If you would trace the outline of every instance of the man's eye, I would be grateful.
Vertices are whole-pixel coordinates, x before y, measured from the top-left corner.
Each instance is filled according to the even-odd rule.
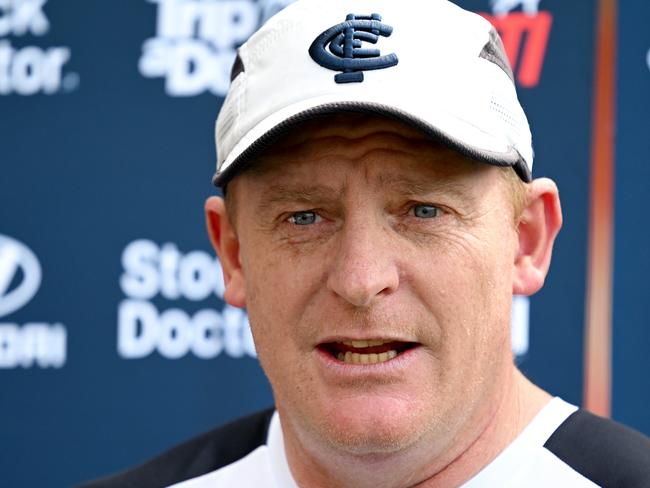
[[[427,219],[436,217],[440,215],[441,211],[439,208],[433,205],[424,204],[420,204],[412,207],[412,211],[415,216],[419,218]]]
[[[300,211],[302,212],[297,212],[291,215],[288,220],[291,224],[303,226],[314,224],[316,221],[317,223],[318,216],[315,212],[311,211]]]

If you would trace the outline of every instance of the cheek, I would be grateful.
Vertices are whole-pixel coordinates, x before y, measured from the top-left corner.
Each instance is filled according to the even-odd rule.
[[[268,242],[254,245],[242,246],[242,265],[245,283],[246,303],[259,357],[263,364],[273,358],[274,361],[290,360],[289,356],[297,349],[306,351],[309,341],[305,340],[309,332],[302,326],[304,314],[310,309],[310,305],[324,282],[323,274],[319,269],[323,261],[311,263],[303,259],[297,259],[269,246]],[[257,252],[258,248],[264,251]]]
[[[501,261],[495,262],[493,256],[482,248],[469,248],[465,245],[460,247],[450,246],[441,256],[434,272],[427,273],[427,280],[421,289],[434,293],[426,300],[440,332],[433,352],[440,366],[436,370],[439,375],[439,394],[447,398],[450,404],[466,404],[467,398],[483,398],[500,377],[504,359],[510,357],[510,308],[511,296]],[[431,280],[438,280],[440,286],[430,289]]]
[[[509,336],[512,272],[511,253],[507,252],[508,236],[500,241],[489,235],[475,233],[449,234],[437,247],[437,251],[429,253],[430,258],[426,266],[416,268],[413,272],[420,278],[413,281],[420,284],[416,289],[422,302],[427,303],[441,330],[440,347],[447,361],[457,363],[491,354],[502,347]],[[460,368],[468,365],[455,364]]]
[[[309,313],[310,307],[318,281],[312,277],[308,267],[298,266],[289,266],[282,260],[270,253],[263,253],[250,258],[247,262],[248,267],[245,271],[245,280],[248,313],[259,362],[271,384],[275,400],[281,405],[290,404],[297,408],[302,408],[303,399],[313,394],[314,375],[309,361],[313,342],[313,334],[304,318]]]

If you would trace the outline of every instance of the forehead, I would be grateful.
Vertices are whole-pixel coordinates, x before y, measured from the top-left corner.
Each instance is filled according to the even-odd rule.
[[[367,173],[372,174],[383,180],[402,177],[447,178],[466,173],[480,172],[486,165],[469,159],[441,143],[435,141],[420,131],[401,122],[382,116],[350,113],[323,117],[303,124],[282,137],[260,155],[246,172],[255,180],[269,180],[301,178],[306,171],[313,175],[337,172],[344,165],[354,163],[360,167],[364,166]]]

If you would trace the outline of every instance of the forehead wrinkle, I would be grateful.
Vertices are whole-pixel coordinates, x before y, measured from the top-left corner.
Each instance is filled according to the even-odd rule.
[[[371,126],[351,127],[349,132],[342,132],[340,125],[328,124],[315,130],[295,131],[287,135],[260,155],[249,174],[265,186],[260,203],[266,205],[282,202],[313,202],[339,200],[345,196],[345,188],[349,182],[341,181],[342,185],[315,184],[319,168],[335,167],[344,163],[356,166],[357,173],[369,182],[377,176],[373,170],[376,162],[378,167],[385,168],[387,162],[395,171],[384,171],[376,181],[379,185],[393,189],[402,194],[427,194],[445,192],[467,199],[471,192],[455,177],[469,170],[476,171],[476,164],[453,150],[418,132],[393,130],[390,126]]]
[[[442,194],[451,195],[470,204],[476,201],[476,197],[461,178],[454,177],[468,171],[479,171],[472,162],[468,162],[459,157],[446,158],[447,154],[428,154],[426,158],[421,155],[410,155],[399,149],[378,149],[373,147],[368,149],[358,158],[339,158],[331,156],[322,156],[321,163],[335,165],[345,161],[356,166],[356,173],[369,183],[402,195],[434,196]],[[349,183],[348,177],[338,185],[323,183],[304,182],[305,175],[299,170],[300,162],[285,162],[294,167],[296,171],[292,173],[296,180],[283,183],[265,183],[273,180],[273,175],[266,175],[263,193],[260,198],[260,206],[266,206],[281,203],[299,203],[313,204],[340,201],[345,197]],[[385,170],[385,164],[374,166],[379,161],[386,162],[388,160],[395,171]],[[273,173],[287,171],[288,167],[283,165]],[[303,160],[304,165],[309,163]],[[383,168],[377,171],[377,167]]]
[[[366,181],[375,181],[378,186],[391,189],[400,194],[409,195],[449,194],[470,202],[474,202],[475,198],[463,175],[480,171],[485,165],[469,160],[455,151],[444,147],[439,150],[422,152],[417,150],[409,151],[401,148],[383,149],[372,148],[365,154],[360,163],[364,165]],[[373,171],[374,163],[379,161],[384,162],[390,162],[395,171]],[[381,169],[386,165],[379,165]]]

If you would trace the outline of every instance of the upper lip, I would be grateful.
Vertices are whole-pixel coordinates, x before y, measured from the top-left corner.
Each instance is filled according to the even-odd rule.
[[[337,342],[354,341],[361,341],[380,340],[386,342],[394,342],[413,343],[418,342],[410,338],[392,336],[388,334],[384,335],[380,334],[376,334],[370,335],[366,334],[364,335],[357,335],[335,336],[327,337],[319,341],[316,345],[319,345]]]

